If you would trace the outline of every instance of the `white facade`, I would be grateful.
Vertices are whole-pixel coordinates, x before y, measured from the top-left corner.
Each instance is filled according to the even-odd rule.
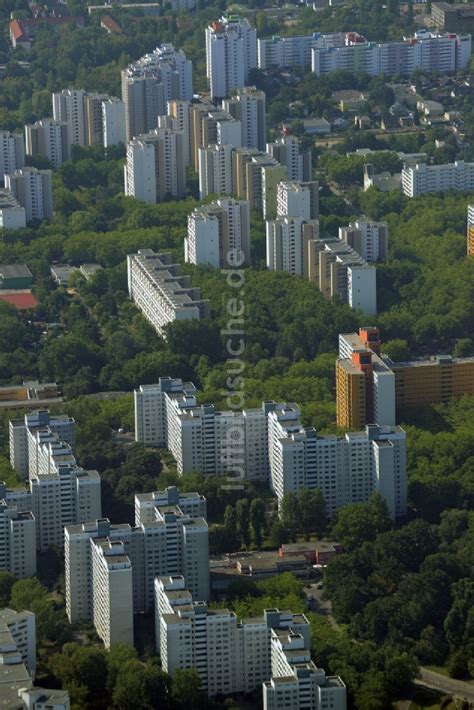
[[[167,197],[178,199],[184,197],[186,186],[185,155],[185,138],[183,133],[169,128],[158,128],[148,133],[141,135],[127,144],[127,160],[124,169],[124,190],[126,194],[147,203],[156,203]]]
[[[277,216],[282,217],[286,216],[299,218],[305,221],[316,219],[319,214],[319,183],[316,181],[303,182],[299,181],[285,181],[279,183],[277,187]]]
[[[19,168],[25,167],[25,153],[24,140],[22,134],[13,134],[8,131],[0,131],[0,184],[4,185],[4,176],[9,173],[12,173]]]
[[[156,491],[148,493],[141,493],[135,494],[135,524],[137,527],[144,523],[148,523],[154,521],[156,517],[155,508],[160,508],[168,506],[178,506],[185,514],[195,518],[207,518],[207,502],[205,497],[195,492],[186,493],[181,491],[175,486],[171,486],[162,491]]]
[[[360,310],[368,315],[375,315],[377,312],[376,289],[376,269],[365,264],[351,264],[347,269],[347,281],[348,303],[354,310]]]
[[[232,153],[233,149],[231,145],[212,145],[208,147],[199,149],[199,186],[200,198],[203,199],[211,194],[224,195],[231,195],[233,191],[232,168]]]
[[[188,223],[187,236],[184,243],[185,261],[194,264],[208,264],[217,268],[227,268],[235,265],[239,266],[250,263],[251,259],[250,250],[250,212],[249,203],[243,200],[221,199],[195,209],[188,217]]]
[[[130,140],[157,127],[157,115],[165,115],[167,102],[174,99],[191,100],[193,95],[192,64],[181,50],[175,50],[172,44],[165,44],[156,48],[152,53],[145,55],[139,60],[122,71],[122,99],[125,105],[126,139]]]
[[[18,201],[10,191],[0,187],[0,229],[17,229],[26,227],[26,213],[25,209]]]
[[[160,335],[164,336],[164,329],[167,324],[177,320],[195,320],[208,316],[209,312],[209,302],[201,299],[199,289],[191,287],[189,276],[180,276],[180,266],[172,263],[170,254],[156,254],[150,249],[141,250],[135,255],[128,255],[127,259],[129,296]]]
[[[95,540],[91,542],[91,554],[93,589],[93,622],[99,636],[103,641],[106,648],[110,649],[112,644],[121,642],[133,646],[133,601],[132,566],[121,541]]]
[[[466,163],[462,160],[449,164],[434,165],[418,164],[413,167],[407,167],[402,170],[402,189],[405,195],[409,197],[417,197],[426,193],[441,192],[452,190],[466,192],[474,190],[474,162],[470,163]]]
[[[67,415],[50,415],[48,410],[41,410],[27,414],[19,419],[9,420],[9,438],[10,462],[13,468],[24,477],[28,478],[29,472],[31,449],[36,449],[36,442],[35,435],[40,430],[47,430],[57,434],[62,441],[67,442],[74,450],[75,444],[75,420]]]
[[[50,119],[43,119],[31,125],[25,125],[25,133],[26,155],[43,155],[48,159],[54,169],[58,169],[62,164],[66,160],[70,157],[70,143],[67,122],[63,122]]]
[[[161,378],[157,385],[141,386],[135,393],[135,439],[149,445],[164,446],[172,452],[177,462],[178,473],[197,471],[209,475],[238,474],[243,472],[247,479],[268,480],[267,425],[267,413],[277,405],[271,402],[264,402],[261,408],[251,409],[240,412],[216,410],[213,405],[197,405],[194,385],[169,378]]]
[[[106,100],[102,101],[102,116],[103,144],[105,148],[115,145],[126,143],[125,108],[124,102],[114,96]]]
[[[310,35],[281,37],[277,36],[267,39],[258,39],[258,67],[263,70],[277,67],[281,69],[297,66],[311,66],[311,49],[345,46],[347,34],[342,32],[324,35],[316,32]]]
[[[0,610],[0,631],[7,631],[12,638],[16,646],[29,673],[33,676],[36,670],[36,632],[35,615],[31,612],[26,610],[18,612],[8,608],[4,608]]]
[[[311,150],[304,153],[300,152],[300,144],[298,138],[294,136],[285,136],[272,143],[267,143],[266,148],[267,153],[276,159],[282,165],[287,166],[288,181],[310,181],[312,176],[312,165]]]
[[[285,271],[291,274],[308,277],[308,240],[318,238],[319,234],[319,220],[304,222],[301,218],[285,216],[266,222],[266,261],[268,269],[274,271]]]
[[[71,623],[92,618],[102,638],[108,638],[107,619],[115,619],[119,629],[120,623],[117,612],[121,609],[127,620],[125,629],[129,629],[130,614],[153,610],[154,602],[154,581],[157,576],[170,575],[183,575],[188,587],[197,598],[209,599],[209,566],[208,526],[204,519],[186,514],[177,506],[166,506],[154,508],[154,518],[135,527],[126,524],[112,525],[105,519],[80,525],[65,527],[65,566],[66,610]],[[104,566],[108,562],[101,557],[111,555],[114,560],[114,550],[118,552],[118,570],[131,570],[114,576],[125,580],[127,602],[120,595],[120,583],[113,584],[113,590],[109,592],[110,608],[106,616],[101,616],[100,607],[107,602],[101,597],[108,592],[104,580]],[[131,575],[132,599],[129,594],[129,581]],[[116,609],[112,597],[112,592],[117,600]],[[94,554],[97,561],[93,565]]]
[[[287,630],[272,629],[271,636],[271,680],[263,683],[263,710],[270,710],[322,710],[346,710],[347,705],[345,685],[339,676],[328,677],[323,669],[317,667],[311,659],[308,643],[304,637],[293,630]]]
[[[464,69],[468,66],[471,54],[471,35],[437,34],[420,29],[413,38],[381,44],[361,42],[360,38],[354,43],[348,38],[346,46],[319,48],[312,49],[312,71],[319,76],[338,70],[344,70],[355,74],[362,71],[376,77],[381,74],[392,75],[408,75],[417,70],[428,72],[437,72],[441,74],[452,73]]]
[[[241,123],[241,141],[240,145],[244,147],[253,147],[259,150],[265,150],[266,127],[266,99],[264,91],[259,91],[254,87],[246,87],[238,89],[236,94],[233,98],[224,100],[222,104],[223,109],[228,112]]]
[[[305,616],[277,610],[266,610],[262,617],[243,620],[239,622],[234,612],[224,609],[210,610],[205,602],[192,600],[192,596],[186,589],[184,579],[179,577],[163,577],[155,579],[155,609],[156,645],[164,670],[171,675],[178,669],[195,668],[199,675],[203,690],[210,697],[242,692],[249,693],[260,687],[271,675],[270,636],[273,628],[296,629],[302,632],[309,641],[309,624]]]
[[[28,510],[24,510],[22,505],[17,505],[15,501],[7,498],[8,492],[4,484],[0,482],[0,571],[10,572],[18,579],[24,579],[35,575],[37,570],[36,545],[36,522],[32,512]]]
[[[223,17],[206,28],[206,65],[212,98],[224,98],[230,95],[234,89],[243,88],[247,81],[251,69],[257,67],[257,41],[256,30],[250,26],[248,20],[229,15]]]
[[[355,222],[345,227],[339,227],[339,238],[350,246],[361,255],[364,260],[370,263],[385,259],[388,255],[388,232],[386,223],[378,223],[361,220]]]
[[[76,90],[72,89],[68,89],[52,94],[53,115],[54,121],[65,122],[67,125],[69,145],[73,145],[86,146],[86,134],[84,104],[85,91],[81,89]]]
[[[268,444],[270,467],[271,487],[280,502],[284,495],[290,491],[296,493],[303,488],[319,488],[324,496],[327,513],[331,516],[341,507],[348,504],[367,502],[373,492],[378,491],[386,501],[392,517],[404,515],[407,509],[406,454],[406,434],[400,427],[368,425],[364,432],[348,433],[343,437],[329,436],[319,436],[314,429],[304,429],[300,421],[300,409],[294,405],[269,413],[269,440]]]
[[[27,222],[46,219],[51,220],[53,215],[52,184],[52,170],[38,170],[32,167],[26,167],[9,174],[5,175],[5,186],[25,209],[26,217]]]

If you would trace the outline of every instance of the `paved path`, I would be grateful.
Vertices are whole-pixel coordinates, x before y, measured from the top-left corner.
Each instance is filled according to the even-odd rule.
[[[474,683],[457,680],[424,668],[420,668],[419,677],[415,680],[415,684],[441,691],[451,695],[455,695],[468,700],[474,703]]]

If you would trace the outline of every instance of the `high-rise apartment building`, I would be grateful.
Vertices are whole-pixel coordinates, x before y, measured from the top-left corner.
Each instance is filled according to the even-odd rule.
[[[339,228],[339,238],[358,253],[368,262],[376,262],[387,258],[388,254],[388,232],[386,223],[378,223],[359,220],[350,225]]]
[[[206,28],[206,65],[212,99],[229,97],[235,89],[242,88],[246,85],[250,70],[257,66],[257,41],[256,30],[250,26],[248,20],[231,15],[226,15]]]
[[[163,127],[168,127],[175,131],[183,133],[184,141],[183,149],[184,153],[186,166],[191,164],[191,133],[190,112],[191,102],[188,100],[182,100],[174,99],[167,102],[167,114],[166,118],[169,123]],[[164,117],[158,117],[158,127],[160,127],[160,119]]]
[[[418,69],[427,72],[452,73],[467,68],[471,55],[471,35],[438,34],[424,30],[418,30],[412,38],[380,44],[368,43],[356,33],[346,33],[346,40],[344,46],[313,48],[311,52],[312,71],[319,76],[338,70],[344,70],[353,73],[363,72],[372,76],[385,75],[409,75]]]
[[[320,49],[328,47],[344,47],[347,41],[347,33],[341,32],[329,34],[314,33],[310,35],[301,35],[281,37],[277,35],[267,39],[258,39],[257,43],[258,55],[258,67],[263,70],[274,68],[284,69],[296,66],[305,67],[311,66],[311,49]]]
[[[346,433],[344,437],[318,435],[314,429],[303,427],[300,420],[300,409],[295,405],[288,405],[270,412],[268,416],[268,445],[271,487],[280,502],[284,495],[290,491],[295,493],[304,488],[318,488],[324,496],[327,513],[331,516],[341,507],[348,504],[367,502],[373,492],[379,492],[386,502],[392,518],[406,514],[407,504],[406,457],[406,434],[400,427],[368,425],[364,432]]]
[[[457,161],[453,163],[437,165],[418,164],[413,167],[405,167],[402,171],[402,189],[405,195],[409,197],[417,197],[424,194],[436,192],[444,192],[449,190],[453,190],[465,192],[474,190],[474,162],[467,163],[463,161]]]
[[[122,99],[125,105],[126,139],[128,141],[157,127],[157,116],[166,114],[167,102],[174,99],[191,100],[193,96],[192,64],[186,57],[182,50],[177,50],[170,44],[163,44],[155,49],[152,53],[145,55],[122,71]]]
[[[31,125],[25,125],[26,154],[32,156],[41,155],[47,157],[53,168],[58,169],[62,164],[66,160],[70,157],[70,147],[67,123],[50,119],[43,119]]]
[[[362,328],[358,333],[339,335],[339,358],[336,363],[337,419],[340,426],[351,426],[350,421],[371,423],[384,424],[394,423],[395,417],[395,409],[404,406],[418,406],[438,404],[461,398],[465,394],[474,394],[474,357],[454,358],[448,355],[438,355],[429,359],[404,362],[394,362],[381,352],[381,343],[377,328]]]
[[[83,98],[84,106],[85,142],[88,147],[96,144],[103,145],[104,139],[103,103],[109,99],[108,94],[96,93],[86,93]]]
[[[41,410],[24,415],[20,419],[9,420],[9,438],[10,462],[13,468],[24,477],[28,479],[30,470],[37,469],[37,435],[43,431],[57,434],[60,440],[69,444],[74,452],[75,442],[75,420],[67,415],[50,415],[49,410]]]
[[[233,151],[232,158],[232,170],[233,192],[238,197],[247,200],[253,209],[261,211],[265,219],[272,219],[276,216],[277,194],[277,187],[280,182],[287,179],[287,167],[281,165],[278,161],[267,154],[252,148],[241,148]]]
[[[5,186],[13,195],[25,210],[27,223],[46,219],[51,220],[53,216],[52,183],[52,170],[39,170],[33,167],[25,167],[5,175]]]
[[[65,532],[65,560],[66,610],[71,623],[81,620],[92,619],[99,634],[105,643],[133,638],[133,613],[153,610],[154,603],[154,581],[157,576],[168,575],[182,575],[193,594],[202,599],[209,599],[209,566],[208,528],[205,519],[187,514],[177,505],[166,505],[154,507],[153,518],[147,508],[145,520],[133,527],[127,524],[113,525],[105,519],[80,525],[68,526]],[[158,493],[157,500],[164,496]],[[142,516],[145,510],[139,509]]]
[[[124,102],[116,97],[106,97],[101,104],[102,133],[103,145],[106,148],[114,145],[123,144],[125,145],[126,141],[125,110]]]
[[[336,362],[336,388],[337,424],[342,427],[359,429],[368,424],[395,425],[395,375],[381,355],[381,346],[378,329],[365,327],[360,329],[358,334],[345,334],[339,336],[339,357]]]
[[[222,102],[223,109],[230,114],[241,123],[241,146],[246,147],[253,147],[263,151],[265,150],[266,130],[266,100],[265,93],[256,89],[254,86],[248,86],[237,90],[236,94],[232,98],[226,99]]]
[[[318,239],[310,240],[308,244],[308,269],[309,279],[314,282],[325,297],[330,299],[336,296],[344,303],[350,305],[352,309],[360,310],[369,315],[374,315],[377,311],[376,280],[376,270],[374,266],[369,264],[353,249],[338,238],[326,237]]]
[[[84,105],[85,91],[81,89],[67,89],[52,94],[53,116],[56,121],[62,122],[67,124],[68,136],[69,145],[73,145],[86,146],[86,127]]]
[[[277,216],[282,217],[286,216],[291,217],[296,217],[307,221],[319,218],[319,183],[315,181],[304,182],[300,181],[285,181],[279,183],[277,187]]]
[[[24,579],[35,575],[37,570],[36,549],[36,522],[33,514],[30,510],[24,511],[22,507],[7,499],[7,489],[4,483],[0,482],[0,571],[8,571],[18,579]]]
[[[233,191],[232,168],[232,157],[233,149],[231,145],[210,145],[208,148],[199,148],[199,184],[200,198],[204,199],[209,195],[213,194],[222,195],[231,195]]]
[[[36,627],[35,614],[27,610],[17,611],[8,608],[4,608],[0,610],[0,628],[3,633],[8,633],[15,645],[29,673],[34,676],[36,669]]]
[[[251,260],[250,249],[250,211],[248,201],[230,199],[219,199],[214,202],[195,209],[188,217],[188,227],[184,245],[185,261],[194,264],[208,264],[217,268],[221,268],[237,265],[249,264]]]
[[[274,271],[285,271],[294,275],[308,277],[308,241],[319,238],[319,220],[311,220],[307,222],[300,218],[284,216],[270,221],[266,221],[266,261],[268,269]]]
[[[167,197],[178,199],[184,196],[186,188],[185,150],[186,146],[184,134],[180,131],[175,131],[169,128],[157,128],[149,133],[141,135],[128,143],[126,164],[124,168],[124,190],[126,195],[132,196],[144,202],[151,203],[156,203]]]
[[[160,508],[174,506],[178,506],[183,513],[194,518],[207,518],[207,502],[205,497],[195,492],[182,492],[175,486],[169,486],[165,490],[146,493],[139,493],[135,494],[135,525],[138,526],[142,523],[152,522],[155,518],[155,508]]]
[[[468,205],[467,222],[467,255],[474,255],[474,205]]]
[[[195,385],[163,376],[156,385],[143,385],[135,391],[135,439],[147,445],[160,446],[170,449],[176,460],[179,473],[197,471],[209,475],[222,475],[244,467],[246,479],[268,480],[267,429],[267,413],[277,405],[273,402],[264,402],[261,408],[249,409],[241,412],[217,411],[213,405],[197,405]],[[234,436],[239,433],[237,442]]]
[[[310,181],[312,177],[312,160],[311,151],[301,152],[299,140],[296,136],[283,136],[273,143],[267,143],[266,149],[268,154],[277,160],[282,165],[286,166],[289,181]]]
[[[200,289],[192,287],[189,276],[181,275],[179,265],[172,263],[171,255],[166,253],[156,254],[150,249],[144,249],[134,255],[127,255],[128,289],[130,297],[159,334],[163,336],[165,326],[176,320],[194,320],[209,316],[209,302],[201,298]]]
[[[251,692],[260,687],[264,681],[270,679],[272,671],[270,641],[273,628],[299,634],[309,647],[309,623],[305,616],[275,609],[265,610],[262,617],[238,620],[234,612],[225,609],[211,610],[204,601],[193,601],[193,595],[189,592],[183,577],[169,576],[155,579],[155,609],[156,647],[161,659],[164,670],[172,675],[178,669],[196,668],[204,691],[211,697],[221,694],[225,695],[238,692]]]
[[[317,667],[311,659],[309,644],[304,636],[293,629],[271,629],[271,679],[263,683],[263,710],[285,710],[289,707],[293,710],[322,710],[327,707],[333,710],[347,710],[346,688],[340,676],[327,676],[324,670]]]
[[[4,185],[4,176],[9,173],[13,173],[18,169],[24,167],[25,163],[25,153],[24,140],[22,134],[13,134],[8,131],[0,131],[0,185]]]

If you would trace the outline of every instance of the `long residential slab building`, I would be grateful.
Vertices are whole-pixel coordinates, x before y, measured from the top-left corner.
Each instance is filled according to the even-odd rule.
[[[166,325],[177,320],[197,320],[208,316],[210,310],[209,301],[201,299],[200,289],[191,286],[190,277],[180,273],[180,265],[173,263],[170,253],[163,253],[157,254],[150,249],[142,249],[136,254],[127,256],[128,287],[129,295],[146,318],[153,326],[159,335],[164,336]]]
[[[347,433],[344,437],[321,436],[313,429],[302,426],[299,406],[266,401],[261,408],[239,411],[217,411],[213,405],[197,405],[195,385],[164,377],[155,385],[142,385],[135,393],[135,438],[146,445],[167,447],[176,459],[179,474],[196,471],[205,475],[224,476],[231,485],[244,479],[268,482],[280,502],[285,494],[307,488],[319,488],[323,494],[329,516],[346,504],[367,501],[373,492],[379,492],[384,498],[393,517],[405,515],[406,511],[406,434],[401,428],[372,426],[355,433]]]
[[[383,353],[378,327],[363,327],[358,333],[340,334],[339,339],[339,356],[336,362],[336,386],[337,422],[339,426],[360,428],[368,424],[395,425],[397,408],[405,406],[421,406],[445,403],[474,393],[474,357],[454,358],[449,355],[438,355],[428,359],[403,362],[394,362]]]
[[[316,667],[310,656],[310,625],[305,615],[277,609],[266,609],[261,617],[238,619],[235,613],[227,609],[210,609],[205,601],[195,601],[187,588],[183,576],[158,577],[155,581],[155,630],[156,647],[165,671],[172,675],[179,669],[196,668],[203,691],[210,697],[235,693],[250,693],[262,687],[264,710],[284,710],[290,707],[294,710],[321,710],[327,708],[346,710],[346,689],[340,677],[328,677],[322,669]]]

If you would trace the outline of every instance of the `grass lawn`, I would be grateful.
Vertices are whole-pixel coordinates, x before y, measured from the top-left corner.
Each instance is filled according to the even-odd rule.
[[[428,665],[423,667],[427,668],[425,669],[438,673],[447,677],[449,677],[449,673],[447,668],[433,665]]]

